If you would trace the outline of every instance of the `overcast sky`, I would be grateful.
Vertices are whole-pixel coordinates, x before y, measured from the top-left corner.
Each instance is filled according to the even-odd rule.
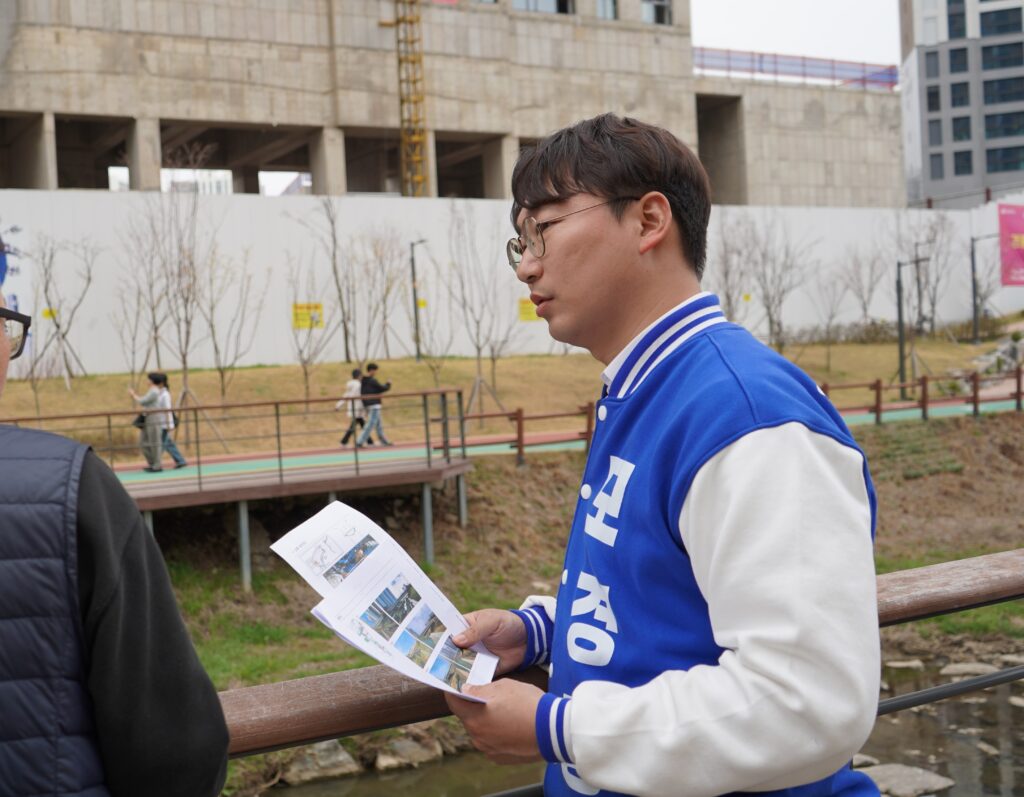
[[[692,44],[699,46],[799,55],[883,64],[899,64],[899,35],[898,0],[691,0]]]

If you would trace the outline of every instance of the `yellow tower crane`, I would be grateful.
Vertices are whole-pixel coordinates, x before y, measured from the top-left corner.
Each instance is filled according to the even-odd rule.
[[[403,196],[423,196],[427,195],[426,134],[425,100],[421,13],[422,0],[395,0],[395,21],[380,24],[395,27],[399,90],[400,116],[400,167]]]

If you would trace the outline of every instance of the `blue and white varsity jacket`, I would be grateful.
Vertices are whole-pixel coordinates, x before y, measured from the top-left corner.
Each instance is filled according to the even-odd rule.
[[[548,766],[545,795],[616,794],[706,797],[745,792],[802,797],[879,795],[869,778],[847,767],[873,726],[879,686],[879,654],[872,544],[876,500],[864,457],[829,401],[804,373],[725,319],[715,296],[705,293],[690,298],[646,329],[609,365],[556,599],[532,597],[518,613],[529,632],[526,664],[550,663],[551,679],[536,716],[536,736]]]

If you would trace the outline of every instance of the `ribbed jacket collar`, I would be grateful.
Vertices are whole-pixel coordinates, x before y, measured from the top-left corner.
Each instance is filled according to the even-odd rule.
[[[657,365],[696,334],[713,325],[727,322],[717,297],[709,292],[702,292],[687,299],[659,318],[633,339],[609,364],[602,374],[606,395],[616,398],[623,398],[635,391]]]

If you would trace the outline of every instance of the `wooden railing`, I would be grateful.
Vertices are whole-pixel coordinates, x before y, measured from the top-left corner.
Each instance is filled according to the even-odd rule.
[[[844,414],[865,413],[874,415],[876,424],[882,424],[884,413],[899,410],[915,409],[920,412],[922,420],[928,420],[931,408],[970,404],[974,416],[980,415],[983,404],[1013,400],[1016,411],[1021,412],[1024,399],[1024,366],[1019,365],[1012,371],[996,375],[983,375],[975,371],[963,378],[970,386],[969,392],[961,395],[936,396],[934,386],[936,382],[948,382],[952,379],[938,380],[924,375],[917,379],[903,383],[884,384],[881,379],[867,382],[835,384],[823,383],[820,388],[833,402],[839,412]],[[836,391],[869,390],[873,392],[873,401],[869,404],[841,405],[835,401]],[[1011,380],[1014,384],[1009,392],[982,395],[982,387],[985,382],[998,383]],[[900,400],[887,402],[883,399],[885,393],[900,391]],[[909,399],[908,393],[917,396]]]
[[[442,692],[406,678],[384,666],[372,667],[226,691],[220,694],[231,734],[230,755],[238,757],[432,719],[449,714]],[[877,578],[880,627],[893,625],[1024,597],[1024,549],[1020,549],[882,575]],[[522,677],[543,686],[545,674],[535,669]],[[965,691],[972,687],[969,680],[957,685]]]
[[[578,432],[560,432],[555,434],[555,439],[542,441],[534,444],[542,444],[551,442],[583,439],[588,448],[593,434],[595,410],[595,402],[589,402],[573,412],[566,412],[526,415],[522,407],[509,412],[478,413],[464,416],[466,421],[496,419],[504,419],[514,423],[514,431],[512,435],[496,439],[488,439],[486,444],[501,443],[508,443],[515,446],[517,454],[517,464],[521,465],[525,464],[525,450],[528,444],[526,434],[526,421],[535,422],[566,418],[584,418],[585,428]],[[466,445],[473,445],[468,441]]]

